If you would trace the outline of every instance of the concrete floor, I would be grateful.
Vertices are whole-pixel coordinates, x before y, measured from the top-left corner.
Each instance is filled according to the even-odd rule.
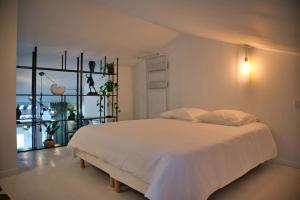
[[[57,200],[78,200],[82,199],[89,200],[122,200],[145,200],[143,195],[125,186],[121,189],[124,190],[119,194],[115,193],[109,186],[108,181],[108,175],[92,166],[88,164],[85,169],[80,169],[78,159],[72,159],[71,153],[64,147],[59,148],[27,152],[18,154],[18,164],[20,173],[6,178],[0,179],[0,185],[4,190],[4,192],[8,193],[13,200],[33,200],[37,199],[50,200],[56,199]],[[266,163],[257,167],[242,177],[225,187],[212,194],[209,200],[266,200],[300,200],[300,170],[282,165]]]

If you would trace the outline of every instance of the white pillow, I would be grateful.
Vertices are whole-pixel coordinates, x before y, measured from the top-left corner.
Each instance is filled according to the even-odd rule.
[[[234,126],[239,126],[251,123],[256,121],[258,119],[253,115],[241,111],[235,110],[217,110],[209,112],[208,112],[205,114],[197,117],[197,121],[201,122],[210,123],[221,125]]]
[[[206,113],[207,113],[207,111],[199,108],[179,108],[164,112],[159,115],[164,118],[173,119],[178,119],[183,120],[192,121],[196,120],[196,118]]]

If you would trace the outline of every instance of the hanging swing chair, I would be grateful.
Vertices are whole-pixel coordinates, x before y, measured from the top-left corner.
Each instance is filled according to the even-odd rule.
[[[65,91],[65,87],[64,86],[60,86],[47,75],[43,72],[40,72],[39,75],[41,76],[45,76],[48,80],[52,82],[52,84],[50,86],[50,90],[53,95],[63,95]]]

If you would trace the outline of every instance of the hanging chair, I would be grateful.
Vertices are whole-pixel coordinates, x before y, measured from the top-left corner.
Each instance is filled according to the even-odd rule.
[[[51,91],[53,95],[60,95],[64,94],[65,90],[65,87],[61,86],[59,86],[55,83],[51,85],[50,88]]]

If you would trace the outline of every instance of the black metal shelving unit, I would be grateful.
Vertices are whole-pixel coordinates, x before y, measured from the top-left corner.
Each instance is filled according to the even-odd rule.
[[[114,66],[114,73],[109,73],[101,70],[101,69],[105,69],[107,63],[107,59],[106,55],[103,59],[100,59],[100,70],[98,71],[91,72],[89,71],[83,70],[83,64],[84,54],[82,53],[76,58],[77,64],[76,69],[67,69],[67,51],[64,51],[64,53],[61,57],[61,68],[54,68],[44,67],[38,66],[37,62],[38,52],[38,48],[34,46],[34,50],[32,53],[32,66],[16,66],[17,69],[23,69],[32,70],[32,81],[31,94],[16,94],[16,96],[32,96],[31,111],[31,116],[32,114],[31,122],[22,122],[22,120],[17,120],[17,124],[31,124],[32,130],[32,149],[28,150],[35,150],[42,149],[37,147],[36,135],[38,134],[37,126],[44,122],[49,122],[58,121],[60,122],[75,121],[66,119],[66,116],[61,116],[62,119],[50,120],[45,120],[37,119],[37,97],[42,96],[49,97],[56,96],[61,98],[61,102],[66,102],[66,97],[76,97],[76,130],[77,130],[84,125],[84,120],[94,120],[96,119],[100,121],[100,123],[104,123],[108,122],[108,119],[115,121],[118,121],[118,114],[119,110],[118,101],[118,90],[113,90],[110,94],[102,95],[103,94],[93,95],[83,94],[83,88],[84,78],[83,74],[101,75],[97,78],[107,77],[109,81],[110,79],[115,83],[119,84],[118,74],[119,62],[118,58],[113,62]],[[37,70],[49,71],[53,71],[67,73],[76,73],[76,94],[65,94],[61,95],[45,94],[37,94],[36,88],[37,84]],[[83,96],[93,96],[98,98],[100,106],[103,105],[103,109],[99,108],[99,116],[83,118]],[[107,115],[107,104],[110,97],[111,99],[111,115]],[[67,145],[68,140],[66,136],[64,136],[65,139],[64,144],[60,145],[61,147]],[[64,128],[61,134],[65,134],[66,128]],[[18,152],[29,151],[27,150],[18,150]]]

